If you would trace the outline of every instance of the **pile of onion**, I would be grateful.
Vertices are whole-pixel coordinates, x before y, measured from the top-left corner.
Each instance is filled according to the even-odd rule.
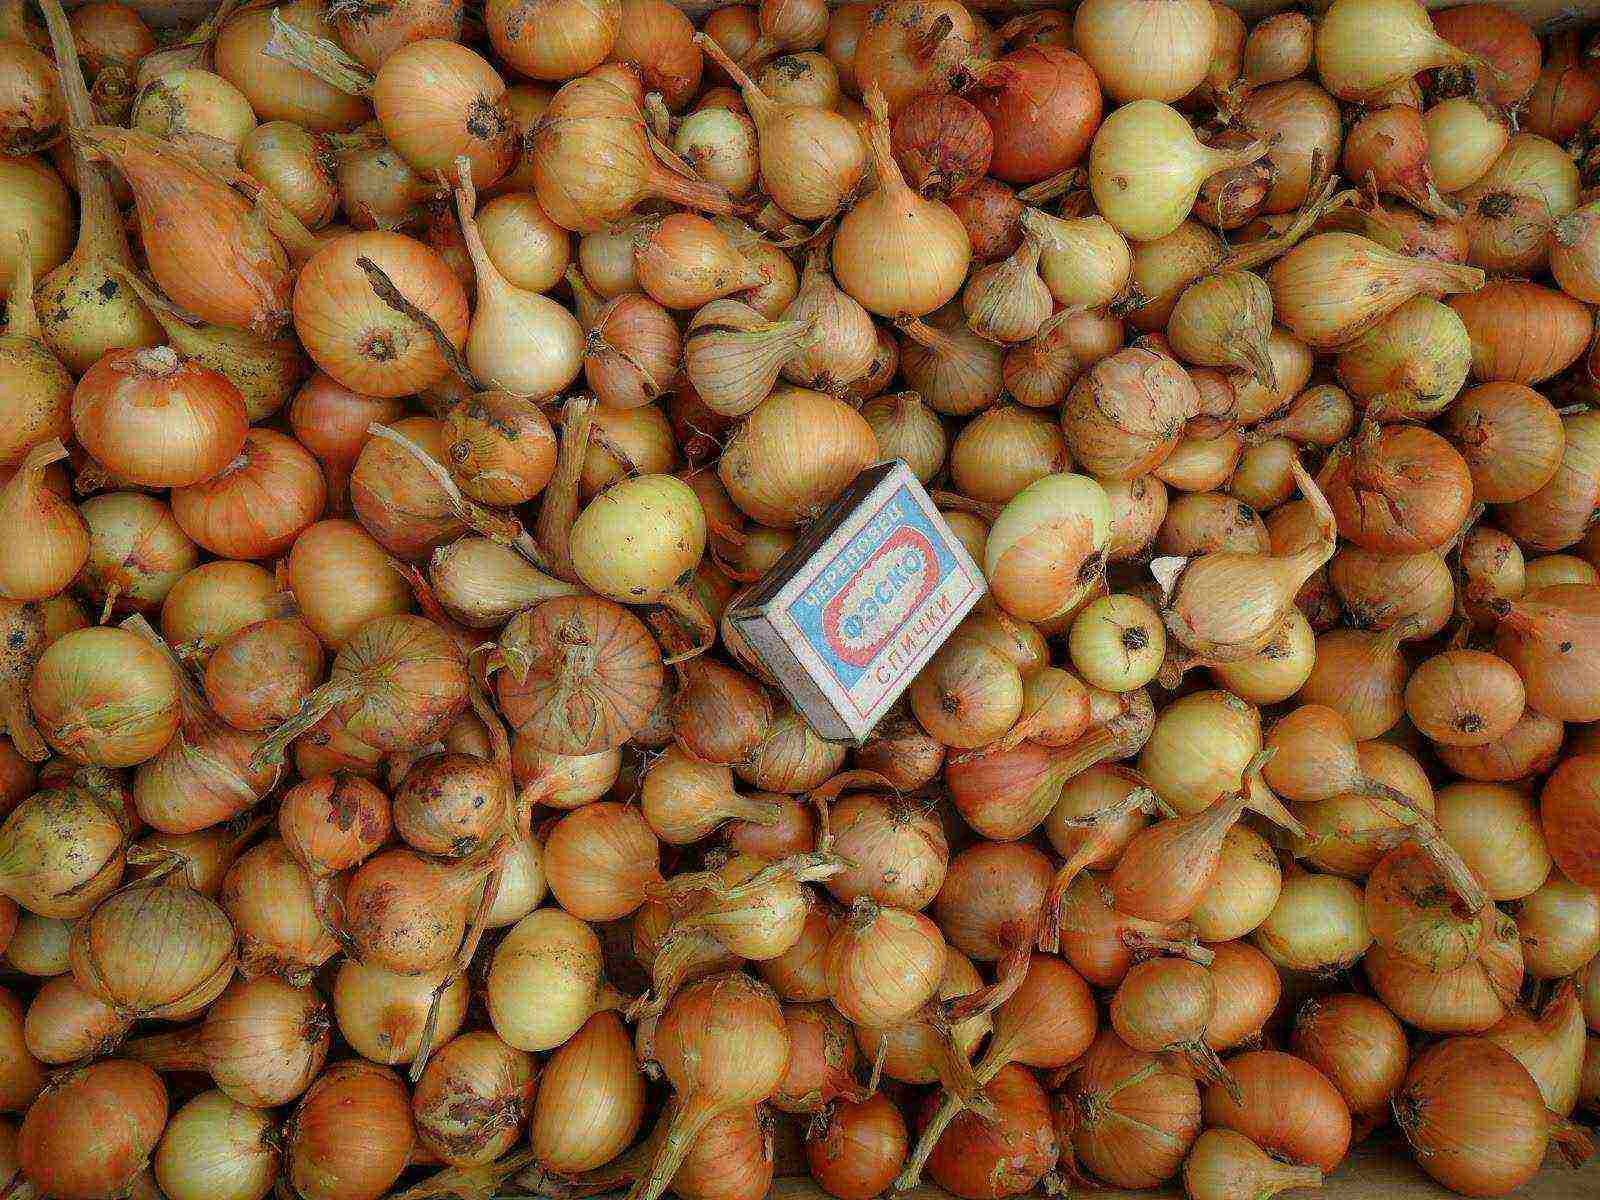
[[[1531,1180],[1552,1142],[1579,1161],[1600,1099],[1600,47],[1588,16],[1513,1],[1327,0],[1298,9],[1233,1],[678,0],[229,0],[0,0],[0,1197],[357,1200],[618,1195],[634,1200],[875,1200],[896,1194],[979,1200],[1104,1187],[1253,1200],[1334,1180],[1361,1139],[1465,1195],[1505,1195]],[[870,467],[900,460],[925,490],[829,545]],[[850,702],[860,739],[826,737],[820,709]]]

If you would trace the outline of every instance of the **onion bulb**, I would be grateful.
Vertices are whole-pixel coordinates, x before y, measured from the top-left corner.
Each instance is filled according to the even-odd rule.
[[[1242,1134],[1226,1129],[1208,1129],[1196,1140],[1184,1165],[1183,1177],[1186,1193],[1193,1200],[1241,1200],[1245,1196],[1261,1200],[1292,1188],[1321,1186],[1324,1174],[1315,1167],[1298,1167],[1279,1162]]]
[[[1243,1134],[1258,1145],[1292,1162],[1329,1172],[1344,1159],[1351,1137],[1350,1111],[1343,1097],[1329,1080],[1312,1065],[1289,1054],[1275,1051],[1255,1051],[1232,1058],[1228,1065],[1241,1091],[1231,1094],[1222,1084],[1211,1084],[1203,1098],[1206,1123]]]
[[[1395,1121],[1411,1146],[1418,1165],[1434,1179],[1463,1194],[1495,1197],[1515,1190],[1537,1173],[1552,1140],[1578,1157],[1587,1153],[1587,1138],[1568,1123],[1550,1113],[1532,1077],[1510,1053],[1482,1038],[1451,1038],[1418,1055],[1394,1101]]]
[[[1476,64],[1479,60],[1439,36],[1419,0],[1336,0],[1318,23],[1315,42],[1316,70],[1325,87],[1340,99],[1371,102],[1420,71],[1435,67]]]
[[[1317,349],[1333,349],[1354,340],[1412,297],[1475,290],[1483,284],[1483,273],[1475,268],[1428,259],[1402,257],[1359,235],[1338,232],[1317,234],[1293,248],[1267,271],[1266,278],[1271,290],[1277,319],[1301,340]]]
[[[389,1069],[359,1059],[334,1064],[315,1082],[290,1115],[284,1129],[284,1175],[289,1185],[306,1200],[378,1200],[399,1177],[412,1152],[415,1135],[405,1084]]]
[[[1103,573],[1105,548],[1110,530],[1110,507],[1102,488],[1088,476],[1055,473],[1028,485],[1005,505],[992,527],[986,545],[984,571],[996,599],[1008,613],[1023,620],[1043,621],[1074,609],[1096,584]]]
[[[168,1094],[159,1076],[144,1065],[114,1058],[65,1072],[30,1108],[20,1127],[16,1148],[24,1189],[31,1184],[47,1194],[70,1200],[87,1200],[123,1194],[145,1166],[168,1120]]]
[[[10,479],[0,489],[0,515],[11,532],[0,555],[0,595],[12,601],[44,601],[68,586],[90,556],[91,537],[79,512],[50,488],[45,474],[51,465],[67,455],[61,441],[52,439],[30,449]]]
[[[844,214],[834,238],[832,252],[833,272],[841,288],[869,311],[885,317],[923,316],[941,307],[958,293],[966,277],[972,251],[966,229],[952,211],[939,201],[926,199],[911,190],[893,156],[887,111],[882,92],[871,86],[866,95],[870,116],[866,136],[878,188]]]
[[[465,346],[467,362],[478,379],[492,387],[536,401],[558,394],[576,377],[582,365],[583,334],[569,310],[540,294],[510,282],[490,258],[475,218],[476,194],[470,176],[458,160],[455,199],[461,233],[474,266],[477,295]]]
[[[1220,19],[1206,0],[1089,0],[1074,15],[1072,39],[1113,99],[1120,102],[1143,100],[1172,102],[1187,96],[1203,81],[1209,66]]]
[[[1199,141],[1187,121],[1173,109],[1155,99],[1139,99],[1116,110],[1101,124],[1090,150],[1089,185],[1100,212],[1127,238],[1146,243],[1169,235],[1187,219],[1203,181],[1212,175],[1256,160],[1268,152],[1265,144],[1256,140],[1234,149],[1208,147]]]

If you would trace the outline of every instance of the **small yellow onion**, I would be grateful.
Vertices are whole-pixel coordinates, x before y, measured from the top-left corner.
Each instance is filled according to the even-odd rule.
[[[1272,296],[1263,279],[1246,271],[1224,271],[1194,282],[1180,294],[1168,322],[1167,337],[1178,356],[1191,363],[1219,367],[1229,367],[1249,373],[1267,390],[1276,390],[1277,381],[1267,342],[1272,322]]]
[[[1472,292],[1482,286],[1484,273],[1475,268],[1423,258],[1408,258],[1394,253],[1359,235],[1341,232],[1320,233],[1297,245],[1267,271],[1266,278],[1272,291],[1277,319],[1302,341],[1316,349],[1333,349],[1353,340],[1417,294],[1437,296],[1455,292]]]
[[[815,326],[810,320],[787,319],[771,322],[749,305],[733,299],[716,299],[703,306],[695,314],[684,334],[684,374],[698,396],[713,412],[732,419],[747,414],[769,396],[785,365],[818,343]]]
[[[456,207],[462,235],[473,264],[477,287],[477,301],[470,324],[465,347],[468,365],[487,386],[537,401],[558,394],[576,377],[582,366],[584,338],[577,321],[566,307],[538,293],[508,281],[490,257],[475,218],[476,197],[470,165],[463,159],[457,161]]]
[[[1372,935],[1367,923],[1361,889],[1348,880],[1332,875],[1299,873],[1284,880],[1279,898],[1271,913],[1250,935],[1251,941],[1281,969],[1301,971],[1339,971],[1353,965],[1372,945]]]
[[[1342,347],[1334,364],[1341,384],[1363,405],[1370,420],[1424,420],[1440,414],[1456,397],[1466,381],[1472,365],[1472,342],[1464,324],[1453,309],[1427,296],[1417,296],[1405,303],[1364,334]]]
[[[1090,151],[1089,184],[1100,213],[1130,240],[1149,241],[1168,236],[1189,216],[1201,186],[1209,176],[1258,160],[1267,153],[1266,143],[1256,140],[1236,149],[1210,148],[1199,141],[1190,125],[1176,110],[1156,100],[1137,100],[1114,111],[1100,126]]]
[[[1154,679],[1165,657],[1166,633],[1158,613],[1147,602],[1133,595],[1114,594],[1091,601],[1074,619],[1068,642],[1072,665],[1090,686],[1113,692],[1133,691]]]
[[[692,572],[704,553],[706,541],[705,513],[693,488],[671,475],[643,475],[624,480],[590,501],[573,525],[570,544],[573,567],[580,580],[600,594],[621,603],[664,605],[677,614],[695,631],[697,649],[708,647],[715,634],[714,622],[689,587]]]
[[[1560,219],[1554,224],[1554,238],[1549,250],[1551,271],[1562,290],[1573,297],[1588,303],[1600,303],[1600,202],[1592,202]]]
[[[1459,192],[1477,182],[1489,169],[1504,149],[1510,137],[1510,128],[1504,113],[1493,105],[1475,97],[1453,97],[1433,106],[1423,117],[1427,140],[1429,169],[1439,190],[1446,193]]]
[[[1062,409],[1061,421],[1068,449],[1079,466],[1096,477],[1117,480],[1133,479],[1161,465],[1179,442],[1184,425],[1200,411],[1201,397],[1191,377],[1174,358],[1137,344],[1096,362],[1073,386]]]
[[[943,424],[918,393],[907,391],[875,397],[864,404],[859,411],[874,433],[880,452],[885,457],[903,460],[926,486],[944,465],[948,448],[948,437]]]
[[[270,1192],[279,1172],[275,1122],[270,1111],[241,1104],[217,1089],[201,1093],[173,1114],[151,1161],[154,1177],[169,1200],[259,1200]]]
[[[1421,0],[1336,0],[1316,25],[1315,60],[1318,75],[1327,89],[1340,99],[1371,102],[1426,68],[1475,64],[1478,60],[1438,35]]]
[[[1315,534],[1287,553],[1265,555],[1222,551],[1191,557],[1164,557],[1153,560],[1151,569],[1162,589],[1161,612],[1170,633],[1196,655],[1209,662],[1232,662],[1261,651],[1272,639],[1302,586],[1331,559],[1339,543],[1333,513],[1317,486],[1296,460],[1290,464],[1296,481],[1315,514]]]
[[[1022,245],[1008,258],[978,268],[972,272],[963,291],[962,302],[969,328],[983,338],[1004,344],[1026,341],[1036,335],[1054,309],[1053,295],[1039,274],[1041,247],[1040,239],[1025,226]]]
[[[1246,825],[1238,824],[1229,829],[1223,840],[1216,875],[1189,917],[1197,936],[1208,942],[1229,941],[1246,936],[1263,923],[1276,907],[1282,885],[1282,872],[1275,852],[1264,838]]]
[[[992,742],[1014,726],[1024,707],[1024,683],[1016,666],[997,650],[972,639],[956,637],[941,647],[913,681],[908,693],[912,709],[925,729],[944,744],[965,749]]]
[[[1043,621],[1074,609],[1102,579],[1111,524],[1110,504],[1099,484],[1087,476],[1065,473],[1048,475],[1023,489],[1005,505],[994,522],[986,542],[984,570],[996,600],[1009,614],[1024,620]]]
[[[949,461],[951,479],[964,496],[986,503],[1005,504],[1028,485],[1045,476],[1067,470],[1071,465],[1059,426],[1046,416],[1014,405],[1001,404],[976,416],[964,427],[950,448]]]
[[[718,462],[718,474],[738,509],[763,526],[789,530],[812,520],[864,469],[879,457],[872,428],[851,405],[822,393],[794,387],[781,387],[753,410],[735,430]]]
[[[1204,81],[1212,59],[1213,45],[1222,32],[1221,19],[1209,0],[1086,0],[1073,15],[1072,43],[1090,64],[1109,96],[1120,102],[1140,100],[1176,101],[1192,93]]]
[[[878,184],[877,189],[856,204],[842,217],[831,248],[834,273],[840,287],[869,311],[885,317],[924,316],[945,304],[961,290],[972,257],[967,228],[945,204],[919,196],[908,186],[892,152],[887,110],[882,93],[873,85],[865,95],[870,116],[867,128],[867,142]]]
[[[779,207],[798,220],[813,222],[834,216],[848,202],[867,170],[867,149],[854,123],[838,112],[808,104],[788,103],[774,99],[733,62],[715,40],[702,32],[694,40],[740,87],[758,134],[761,185]]]
[[[1163,800],[1183,815],[1198,813],[1222,796],[1240,789],[1246,766],[1262,744],[1260,710],[1225,690],[1195,692],[1171,703],[1158,714],[1153,731],[1138,759],[1138,771]]]
[[[1102,216],[1094,215],[1065,220],[1031,207],[1025,208],[1019,221],[1021,228],[1037,237],[1041,250],[1038,269],[1057,304],[1094,309],[1113,302],[1128,288],[1133,266],[1132,253],[1125,238]]]

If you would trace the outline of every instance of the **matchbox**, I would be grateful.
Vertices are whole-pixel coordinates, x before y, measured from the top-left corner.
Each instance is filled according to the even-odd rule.
[[[727,617],[815,731],[829,740],[861,741],[986,590],[984,577],[905,463],[897,460],[866,469],[765,577],[732,602]]]

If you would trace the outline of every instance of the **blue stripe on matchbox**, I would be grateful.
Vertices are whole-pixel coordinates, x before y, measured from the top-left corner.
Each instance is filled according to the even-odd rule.
[[[921,648],[956,616],[960,605],[978,586],[948,549],[944,537],[907,487],[900,487],[788,605],[787,614],[809,645],[847,693],[858,712],[868,712],[882,695],[895,688]]]

